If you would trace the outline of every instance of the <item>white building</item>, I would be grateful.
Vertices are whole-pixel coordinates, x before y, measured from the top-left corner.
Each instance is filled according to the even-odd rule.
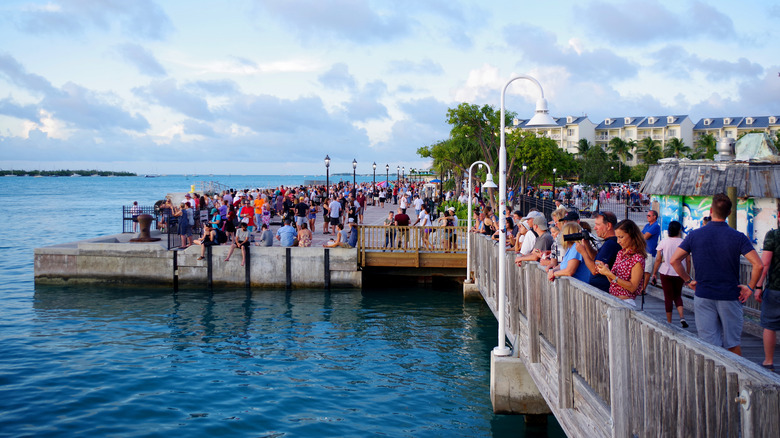
[[[568,117],[554,118],[558,126],[554,127],[540,128],[527,128],[524,126],[528,123],[528,119],[514,119],[512,126],[507,130],[519,129],[535,133],[539,136],[545,136],[552,139],[557,142],[560,148],[572,154],[578,154],[578,144],[580,139],[586,139],[590,144],[595,144],[595,125],[585,116],[566,116]]]

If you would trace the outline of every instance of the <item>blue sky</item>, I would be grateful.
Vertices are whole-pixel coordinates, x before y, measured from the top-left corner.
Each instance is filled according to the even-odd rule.
[[[307,174],[323,172],[323,157],[330,154],[332,172],[350,172],[353,158],[358,161],[358,172],[371,173],[370,163],[423,167],[427,164],[416,155],[417,148],[447,138],[446,110],[462,102],[499,106],[501,86],[515,74],[531,74],[541,82],[553,116],[586,115],[596,124],[606,117],[687,114],[693,118],[744,115],[780,115],[780,30],[780,4],[763,1],[503,1],[411,0],[379,1],[341,0],[186,0],[3,0],[0,11],[0,167],[20,169],[94,168],[152,173]],[[522,116],[532,116],[537,92],[529,82],[518,81],[509,88],[506,107]]]

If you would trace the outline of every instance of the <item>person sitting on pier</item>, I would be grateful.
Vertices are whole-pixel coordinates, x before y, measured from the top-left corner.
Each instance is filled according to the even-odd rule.
[[[246,254],[246,248],[250,243],[250,234],[248,230],[248,226],[246,223],[242,223],[240,227],[236,232],[234,241],[231,245],[227,256],[224,261],[228,262],[233,253],[236,248],[241,248],[242,258],[241,266],[245,266]]]
[[[305,223],[300,224],[298,231],[298,247],[310,247],[312,242],[313,236],[312,232],[308,229],[308,225],[304,222]]]
[[[328,248],[340,247],[344,247],[346,244],[342,237],[343,225],[339,223],[334,228],[335,239],[331,239],[322,246]]]
[[[256,242],[256,246],[263,246],[268,247],[273,246],[273,233],[269,229],[268,224],[263,223],[261,227],[260,238],[259,242]]]
[[[566,276],[573,277],[586,283],[590,282],[591,273],[583,261],[583,256],[579,254],[576,248],[576,241],[563,241],[563,248],[564,255],[560,266],[548,270],[548,280],[553,281],[558,277]],[[581,232],[582,228],[576,223],[570,222],[563,225],[562,233],[564,236]]]
[[[598,261],[611,268],[620,249],[615,233],[615,227],[617,223],[617,218],[614,213],[605,211],[595,213],[594,220],[594,229],[598,237],[603,240],[601,247],[596,250],[591,243],[583,239],[577,242],[576,246],[579,253],[583,256],[583,260],[588,268],[591,272],[592,276],[589,283],[605,292],[609,292],[610,282],[606,277],[598,272],[596,262]]]
[[[611,269],[604,262],[596,261],[598,273],[607,277],[610,283],[609,293],[621,299],[631,307],[636,308],[635,297],[640,293],[644,276],[644,270],[646,254],[646,242],[641,231],[633,221],[626,219],[617,224],[615,231],[617,241],[621,248]]]
[[[200,255],[197,260],[203,260],[205,256],[205,250],[207,246],[211,246],[218,245],[218,242],[216,230],[212,228],[210,223],[204,224],[203,234],[200,239],[195,240],[193,243],[201,246],[201,251]]]
[[[277,231],[276,235],[276,239],[280,241],[282,247],[290,247],[294,246],[297,236],[297,232],[294,227],[291,226],[291,220],[287,217],[284,221],[284,226],[280,227]]]

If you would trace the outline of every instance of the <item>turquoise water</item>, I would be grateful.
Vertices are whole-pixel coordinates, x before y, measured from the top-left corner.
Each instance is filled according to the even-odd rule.
[[[33,248],[121,231],[121,205],[150,204],[168,192],[188,190],[192,177],[132,178],[23,178],[1,177],[0,206],[11,221],[0,244],[0,294],[3,303],[0,315],[0,436],[374,436],[547,436],[547,429],[525,431],[522,416],[493,416],[489,398],[489,352],[495,343],[496,321],[482,303],[464,303],[457,289],[390,288],[369,290],[296,290],[292,291],[228,289],[178,291],[163,288],[75,287],[35,287],[33,280]],[[289,177],[266,177],[268,185],[301,183]],[[214,177],[221,182],[238,186],[251,177]],[[560,428],[551,420],[548,436],[561,436]]]

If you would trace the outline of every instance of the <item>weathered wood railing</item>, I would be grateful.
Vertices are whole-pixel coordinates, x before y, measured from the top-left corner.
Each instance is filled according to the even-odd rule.
[[[507,336],[513,347],[513,355],[522,358],[537,386],[569,436],[687,436],[717,437],[724,436],[780,436],[780,378],[749,361],[706,343],[685,331],[653,319],[644,313],[632,310],[620,300],[577,280],[565,278],[550,283],[538,263],[525,263],[521,268],[513,263],[514,253],[508,252],[507,256],[507,304],[506,308]],[[472,233],[472,264],[480,291],[493,312],[497,315],[497,242]]]
[[[462,226],[451,227],[437,226],[430,227],[408,226],[382,226],[360,225],[358,229],[358,254],[359,264],[364,266],[367,259],[366,253],[371,253],[375,256],[379,253],[383,253],[386,259],[393,254],[405,255],[416,259],[418,267],[421,254],[434,255],[440,255],[439,260],[443,257],[460,258],[465,265],[466,239],[466,227]]]

